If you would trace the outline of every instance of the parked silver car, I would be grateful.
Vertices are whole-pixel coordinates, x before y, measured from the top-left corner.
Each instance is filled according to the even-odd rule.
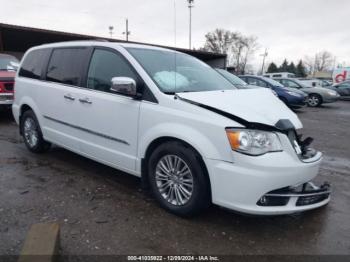
[[[314,87],[308,86],[300,81],[296,79],[286,78],[275,78],[273,79],[279,82],[286,87],[293,88],[300,90],[308,94],[308,98],[307,102],[309,107],[315,107],[319,106],[324,103],[329,103],[336,102],[339,98],[340,96],[336,91],[321,87]]]

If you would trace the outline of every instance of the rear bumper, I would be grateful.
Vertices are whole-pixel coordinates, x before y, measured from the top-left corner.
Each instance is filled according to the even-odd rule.
[[[12,105],[14,100],[14,96],[13,93],[0,93],[0,105]]]

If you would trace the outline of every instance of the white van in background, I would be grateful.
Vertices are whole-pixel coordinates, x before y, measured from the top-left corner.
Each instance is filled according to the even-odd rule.
[[[264,77],[273,78],[294,78],[297,76],[293,73],[285,72],[279,72],[277,73],[267,73],[263,75]]]

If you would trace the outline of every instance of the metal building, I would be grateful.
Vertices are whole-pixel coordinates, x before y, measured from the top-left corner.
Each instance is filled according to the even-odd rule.
[[[101,39],[114,42],[125,42],[125,41],[116,39],[106,38],[89,35],[76,34],[51,30],[47,30],[0,23],[0,53],[5,53],[14,55],[20,60],[26,50],[34,46],[49,43],[66,41],[83,40]],[[210,65],[214,67],[222,68],[226,68],[226,55],[196,50],[192,50],[180,48],[177,48],[152,44],[154,46],[163,47],[179,51],[194,56]],[[128,41],[131,43],[137,43],[139,42],[134,42]],[[145,44],[144,42],[139,44]]]

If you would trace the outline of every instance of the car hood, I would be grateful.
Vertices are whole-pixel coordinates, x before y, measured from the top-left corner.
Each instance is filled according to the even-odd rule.
[[[324,95],[328,95],[329,91],[331,90],[333,90],[329,88],[319,87],[311,87],[307,88],[302,88],[301,90],[306,93],[315,93]],[[334,90],[334,88],[333,91],[337,91],[338,90]]]
[[[275,126],[278,121],[288,119],[294,126],[296,130],[302,128],[302,124],[295,113],[293,112],[268,89],[262,88],[258,88],[256,89],[244,89],[236,90],[214,91],[180,93],[176,94],[181,98],[218,110],[222,111],[245,120],[252,123],[258,123],[271,126]]]
[[[306,96],[305,92],[302,91],[304,90],[299,90],[295,88],[285,87],[283,88],[287,91],[290,91],[301,95]]]

